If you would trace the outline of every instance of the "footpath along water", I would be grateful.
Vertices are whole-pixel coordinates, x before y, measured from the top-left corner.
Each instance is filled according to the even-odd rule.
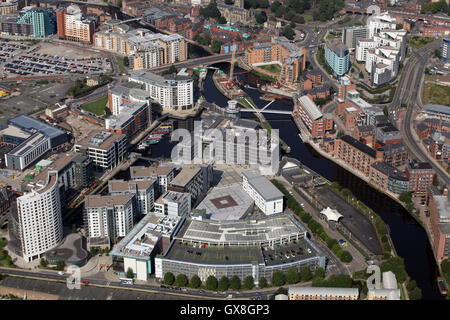
[[[329,180],[338,182],[352,191],[356,197],[362,201],[380,215],[383,220],[388,226],[396,251],[404,260],[407,273],[415,281],[422,291],[423,299],[443,299],[438,290],[436,283],[438,270],[428,239],[426,232],[409,214],[405,209],[387,196],[372,188],[363,181],[349,172],[343,169],[331,161],[320,156],[307,144],[303,143],[298,136],[298,130],[290,115],[265,114],[266,118],[272,127],[279,130],[280,137],[292,148],[289,156],[296,158],[309,167]],[[227,106],[227,100],[215,87],[212,80],[212,73],[209,72],[204,84],[204,96],[209,102],[213,102],[222,107]],[[257,90],[246,88],[245,90],[259,108],[263,108],[268,102],[260,99],[261,94]],[[292,103],[282,100],[276,100],[267,109],[282,110],[292,110]],[[239,74],[244,83],[248,83],[253,87],[257,86],[252,81],[252,76],[247,74]],[[243,113],[243,118],[256,118],[251,114]],[[217,66],[226,70],[224,65],[217,64]],[[237,73],[243,70],[235,69]]]

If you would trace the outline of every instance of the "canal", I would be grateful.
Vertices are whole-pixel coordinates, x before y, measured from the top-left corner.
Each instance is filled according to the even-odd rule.
[[[356,197],[377,213],[388,226],[393,243],[398,255],[403,258],[408,275],[415,281],[422,291],[423,299],[443,299],[436,286],[436,278],[438,274],[438,270],[428,239],[426,232],[406,210],[392,199],[370,187],[367,183],[329,160],[320,156],[308,144],[304,144],[298,136],[298,130],[291,117],[285,115],[265,114],[266,118],[272,127],[279,130],[280,138],[286,142],[291,148],[290,156],[296,158],[309,167],[331,181],[336,181],[342,186],[350,189]],[[204,91],[203,95],[209,102],[213,102],[222,107],[227,106],[227,99],[216,89],[212,80],[212,74],[210,70],[204,84]],[[245,90],[259,108],[263,107],[269,102],[259,98],[261,95],[256,89],[246,89]],[[292,102],[278,99],[267,108],[283,110],[292,110],[293,106]],[[241,79],[252,86],[256,86],[254,76],[250,74],[240,74]],[[228,66],[224,64],[214,65],[226,71]],[[255,118],[252,114],[246,113],[241,117],[250,118]],[[239,68],[236,72],[243,72]]]
[[[290,156],[298,159],[304,164],[331,181],[337,181],[342,186],[350,189],[356,197],[380,215],[389,228],[391,237],[397,254],[403,258],[408,275],[415,281],[422,291],[423,299],[443,299],[436,286],[436,278],[438,274],[438,269],[425,231],[409,214],[404,208],[387,196],[370,187],[367,183],[329,160],[320,156],[309,144],[304,144],[298,136],[298,129],[290,116],[273,114],[264,115],[274,130],[278,128],[281,139],[287,143],[291,148]],[[205,81],[203,95],[209,102],[213,102],[222,107],[226,106],[228,100],[216,89],[212,79],[212,71],[209,71]],[[151,151],[145,157],[157,158],[161,157],[170,158],[171,151],[175,143],[171,142],[169,137],[164,137],[163,141],[156,145],[152,146]],[[261,94],[255,89],[244,89],[260,109],[269,102],[259,98]],[[279,110],[292,110],[293,106],[292,102],[278,99],[267,108]],[[244,73],[239,75],[244,82],[254,86],[257,80],[253,75]],[[193,128],[193,119],[182,121],[174,121],[174,127]],[[114,179],[129,179],[129,171],[118,173]],[[82,226],[82,216],[80,208],[80,214],[71,222]],[[225,71],[229,68],[229,64],[216,64],[215,66]],[[242,118],[257,119],[252,113],[243,113]],[[134,164],[148,166],[148,162],[144,160],[139,160]],[[196,90],[195,97],[199,97],[201,93]],[[237,68],[236,72],[245,71]]]

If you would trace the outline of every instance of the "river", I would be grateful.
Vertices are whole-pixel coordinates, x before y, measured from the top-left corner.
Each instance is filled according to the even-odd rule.
[[[403,258],[408,275],[415,281],[422,291],[423,299],[443,299],[438,290],[436,283],[436,278],[438,270],[428,239],[426,232],[409,214],[404,208],[387,196],[375,190],[364,181],[327,159],[320,156],[308,144],[304,144],[298,136],[298,130],[291,117],[285,115],[265,114],[266,118],[272,127],[279,130],[280,138],[288,144],[291,148],[290,156],[298,159],[304,164],[331,181],[336,181],[353,192],[355,196],[380,215],[383,220],[388,226],[393,243],[398,255]],[[204,97],[209,101],[223,107],[227,105],[227,99],[216,89],[212,80],[212,72],[209,72],[204,85]],[[244,89],[259,108],[263,107],[269,102],[259,99],[260,93],[254,89]],[[292,102],[277,100],[268,107],[269,109],[292,110]],[[251,85],[254,81],[251,74],[239,74],[242,80]],[[214,65],[226,71],[228,67],[222,63]],[[252,114],[243,113],[243,118],[255,118]],[[238,69],[234,72],[244,71]]]

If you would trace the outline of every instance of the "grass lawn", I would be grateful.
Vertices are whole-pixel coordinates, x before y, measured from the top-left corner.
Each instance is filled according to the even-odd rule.
[[[14,265],[11,258],[8,254],[8,252],[3,248],[7,245],[7,241],[5,238],[1,238],[0,241],[0,266],[10,267],[14,267]]]
[[[304,18],[306,22],[314,21],[313,20],[313,19],[312,15],[305,15],[307,14],[303,15]]]
[[[97,115],[102,116],[104,113],[105,115],[105,110],[108,99],[108,97],[106,96],[104,97],[89,103],[85,104],[81,106],[82,108]]]
[[[124,58],[122,57],[116,56],[116,60],[119,64],[119,71],[121,72],[125,72],[126,70],[125,66],[124,65]]]
[[[426,37],[413,37],[409,39],[408,40],[408,44],[412,47],[416,49],[419,49],[434,41],[435,40],[434,38]]]
[[[262,124],[264,127],[268,132],[269,133],[271,133],[272,128],[268,122],[263,122]]]
[[[450,106],[450,87],[446,86],[429,83],[425,83],[425,87],[422,92],[422,96],[423,104],[439,104],[443,105]]]
[[[279,74],[281,70],[281,67],[277,64],[271,64],[267,65],[262,65],[258,67],[261,68],[267,71],[275,74]]]

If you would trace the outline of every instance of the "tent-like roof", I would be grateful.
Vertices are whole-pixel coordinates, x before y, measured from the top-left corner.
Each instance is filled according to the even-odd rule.
[[[327,219],[327,221],[336,221],[336,222],[344,215],[342,215],[336,210],[329,207],[326,207],[328,208],[322,210],[321,213],[325,215]]]

